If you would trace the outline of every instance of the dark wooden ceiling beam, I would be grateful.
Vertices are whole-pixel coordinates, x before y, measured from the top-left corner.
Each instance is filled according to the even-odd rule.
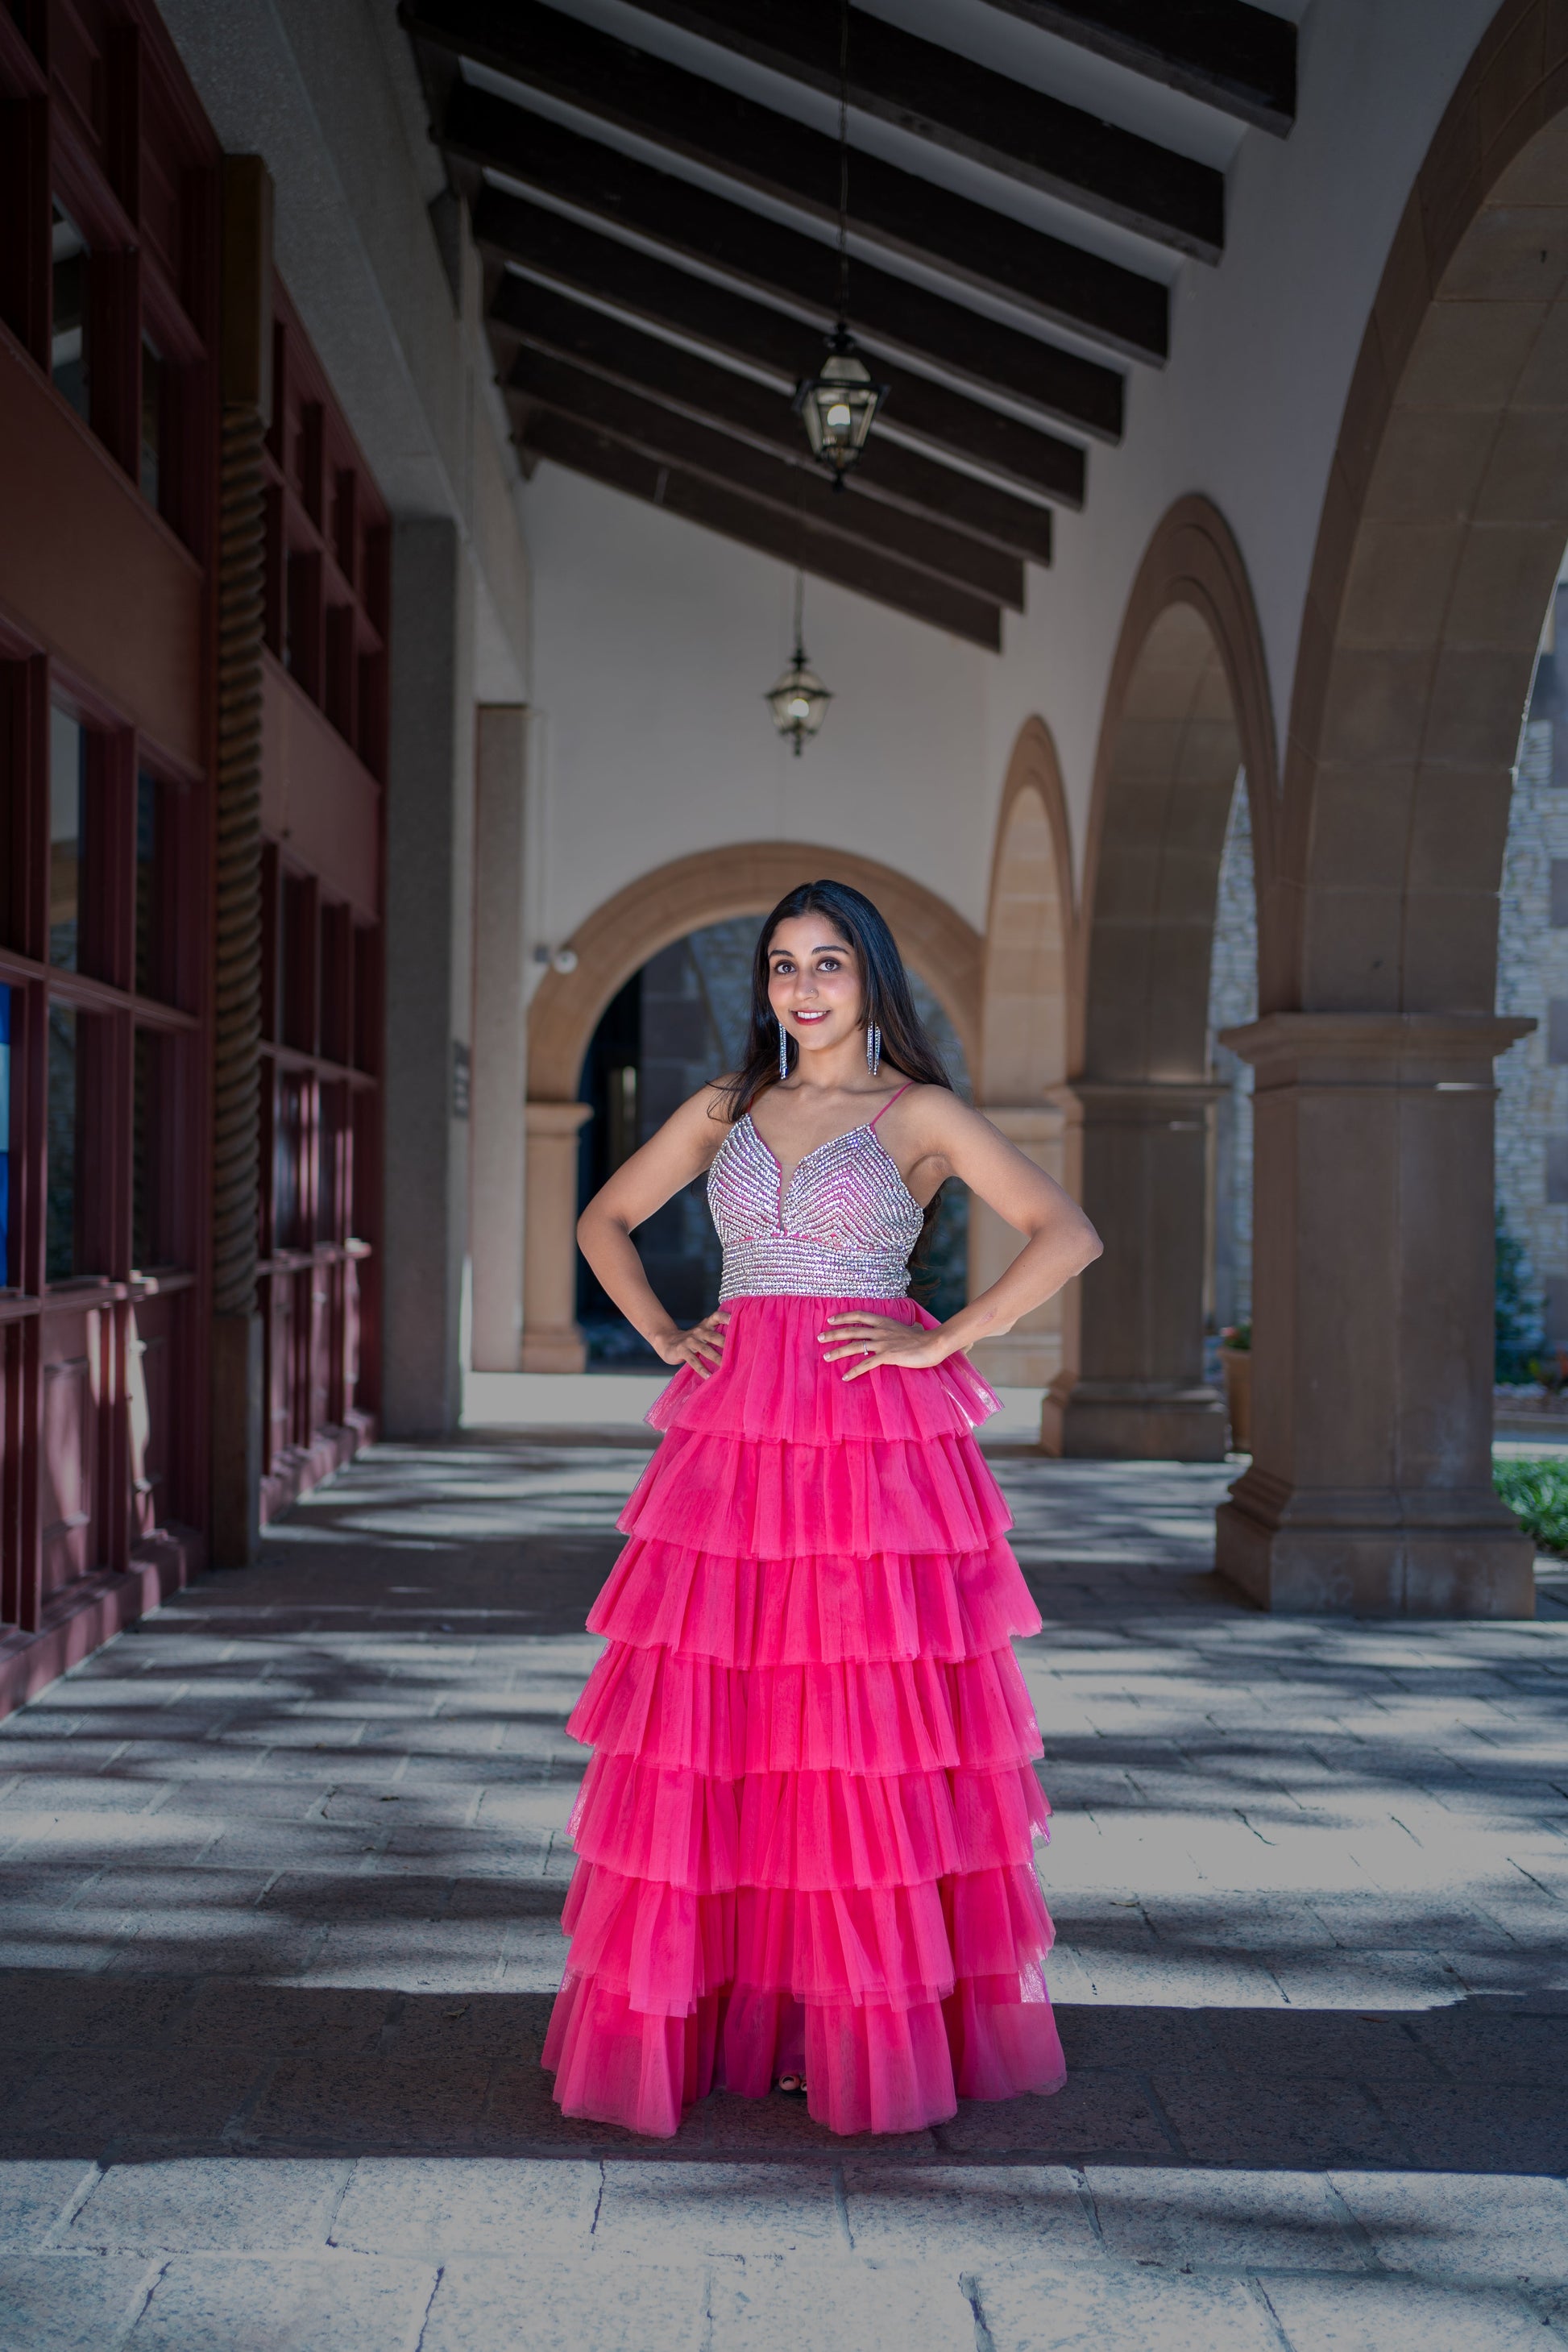
[[[471,184],[478,235],[505,246],[510,195],[479,178],[487,169],[591,216],[632,230],[669,251],[764,294],[795,303],[830,324],[836,315],[837,274],[834,250],[820,240],[459,81],[437,119],[448,161]],[[864,339],[896,354],[925,359],[952,379],[1000,391],[1045,417],[1080,425],[1104,438],[1120,438],[1123,418],[1123,382],[1114,369],[1005,324],[874,265],[856,261],[851,286],[855,326]],[[1162,364],[1169,352],[1166,289],[1139,279],[1158,299],[1134,321],[1110,298],[1091,256],[1089,272],[1072,286],[1056,285],[1057,321],[1121,345],[1134,357]]]
[[[531,348],[569,362],[685,414],[702,433],[738,436],[808,479],[843,505],[807,457],[803,428],[781,393],[548,288],[510,278],[498,289],[491,312],[492,332],[508,331]],[[851,477],[858,502],[887,504],[984,541],[991,548],[1043,562],[1051,560],[1050,510],[875,435]]]
[[[1225,188],[1223,173],[861,10],[849,11],[847,94],[850,106],[996,173],[1197,258],[1217,261],[1224,245]],[[814,90],[837,98],[840,89],[839,11],[818,6],[758,5],[756,0],[635,0],[640,12],[679,26]]]
[[[991,650],[1001,650],[1001,608],[869,548],[665,462],[554,412],[530,409],[518,426],[519,446],[525,461],[542,457],[656,506],[752,549]]]
[[[1023,610],[1025,587],[1021,559],[909,510],[881,503],[850,488],[839,493],[808,464],[745,441],[552,354],[524,347],[519,350],[505,380],[506,393],[613,436],[660,459],[764,502],[791,517],[809,517],[817,528],[856,540],[986,599]]]
[[[536,0],[404,0],[402,18],[418,42],[440,44],[541,92],[826,223],[837,223],[839,188],[838,151],[832,138],[587,27]],[[1047,320],[1070,314],[1085,331],[1106,334],[1124,349],[1163,340],[1169,320],[1165,286],[861,152],[855,156],[850,177],[850,224],[858,236]],[[537,120],[524,109],[521,118],[512,143],[526,146]],[[851,273],[851,309],[859,316],[858,280]],[[452,98],[479,95],[466,88]]]
[[[1298,34],[1295,24],[1243,0],[1185,0],[1177,7],[1168,0],[987,0],[989,5],[1281,137],[1292,129],[1296,114]]]
[[[821,336],[797,319],[648,255],[542,206],[509,197],[506,247],[489,247],[556,286],[611,302],[635,319],[679,333],[712,353],[768,370],[791,385],[816,371],[824,353]],[[899,431],[932,450],[952,452],[1037,494],[1077,507],[1084,494],[1085,452],[1079,447],[911,372],[894,372],[878,357],[872,366],[890,385],[887,415]]]

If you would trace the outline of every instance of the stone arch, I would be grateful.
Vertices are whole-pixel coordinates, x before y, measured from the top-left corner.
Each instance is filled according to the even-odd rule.
[[[587,1110],[574,1099],[580,1070],[596,1024],[617,990],[659,949],[707,924],[744,914],[761,915],[800,881],[828,874],[865,892],[885,914],[908,963],[928,982],[950,1016],[973,1069],[979,1049],[983,943],[972,926],[946,900],[900,871],[872,859],[819,845],[773,842],[733,845],[675,860],[626,886],[586,918],[566,943],[576,959],[571,971],[549,971],[535,992],[529,1015],[523,1370],[573,1372],[583,1369],[585,1350],[574,1319],[576,1138]]]
[[[1494,1002],[1496,903],[1517,741],[1542,624],[1568,533],[1568,47],[1545,0],[1510,0],[1480,45],[1436,135],[1399,223],[1352,377],[1328,485],[1303,618],[1285,763],[1285,839],[1260,1002],[1268,1009],[1490,1014]]]
[[[909,963],[930,985],[952,1020],[973,1068],[979,1043],[982,942],[971,925],[945,900],[909,877],[873,859],[817,845],[764,842],[735,845],[683,857],[638,878],[595,910],[566,942],[577,959],[569,974],[551,971],[536,991],[529,1014],[530,1095],[542,1100],[571,1100],[595,1026],[615,992],[659,949],[707,924],[743,914],[762,914],[800,881],[828,874],[866,893],[883,911]]]
[[[1259,870],[1268,866],[1273,831],[1277,754],[1265,654],[1246,567],[1229,528],[1210,500],[1191,495],[1172,507],[1151,541],[1130,596],[1107,690],[1091,800],[1075,1006],[1074,1072],[1097,1080],[1203,1080],[1210,934],[1220,855],[1237,771],[1246,770]]]
[[[1054,740],[1042,719],[1032,716],[1019,732],[1009,763],[997,823],[984,952],[979,1055],[974,1070],[976,1102],[1010,1139],[1058,1181],[1072,1184],[1076,1172],[1068,1163],[1068,1119],[1062,1092],[1074,1026],[1070,995],[1076,966],[1074,877],[1067,803]],[[976,1365],[994,1381],[1047,1386],[1061,1367],[1063,1299],[1059,1295],[1002,1337],[976,1349]],[[970,1204],[969,1284],[973,1297],[999,1277],[1020,1247],[1018,1236],[976,1200]]]
[[[1068,815],[1055,742],[1043,720],[1032,716],[1021,730],[1009,761],[997,823],[984,943],[980,1045],[975,1069],[976,1098],[990,1102],[1032,1102],[1067,1077],[1073,1023],[1069,996],[1075,971],[1076,909]]]
[[[1568,533],[1568,52],[1561,13],[1542,0],[1507,0],[1478,46],[1426,153],[1396,229],[1354,369],[1327,485],[1297,655],[1276,858],[1260,886],[1260,1021],[1233,1040],[1256,1066],[1254,1462],[1220,1513],[1218,1564],[1270,1606],[1385,1613],[1531,1614],[1531,1548],[1499,1504],[1490,1481],[1492,1301],[1492,1059],[1526,1025],[1494,1018],[1497,902],[1516,747],[1542,619]]]
[[[1132,587],[1110,673],[1097,755],[1073,989],[1072,1088],[1081,1123],[1078,1148],[1084,1205],[1114,1238],[1067,1327],[1068,1356],[1047,1413],[1046,1441],[1071,1453],[1218,1459],[1226,1445],[1223,1403],[1203,1380],[1202,1301],[1207,1212],[1208,1105],[1214,1094],[1205,1060],[1208,984],[1217,875],[1238,770],[1247,773],[1260,869],[1271,853],[1276,762],[1266,658],[1246,568],[1228,525],[1209,500],[1192,495],[1176,503],[1157,527]]]

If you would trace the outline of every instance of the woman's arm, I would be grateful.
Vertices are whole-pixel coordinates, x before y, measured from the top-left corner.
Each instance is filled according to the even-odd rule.
[[[1006,1331],[1100,1255],[1103,1245],[1088,1218],[1063,1188],[1013,1146],[984,1118],[944,1089],[921,1088],[896,1133],[914,1178],[957,1176],[1006,1223],[1026,1236],[1025,1247],[997,1281],[934,1332],[925,1333],[885,1318],[866,1315],[832,1318],[827,1359],[857,1356],[849,1379],[882,1361],[916,1365],[935,1363]]]
[[[575,1229],[582,1252],[609,1297],[667,1364],[689,1363],[704,1377],[721,1359],[725,1315],[716,1313],[687,1333],[681,1331],[650,1286],[630,1234],[710,1165],[728,1129],[721,1112],[721,1087],[709,1086],[683,1104],[656,1134],[616,1170],[583,1212]]]

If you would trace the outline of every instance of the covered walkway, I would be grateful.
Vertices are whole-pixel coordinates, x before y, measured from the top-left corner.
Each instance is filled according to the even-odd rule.
[[[668,2147],[560,2118],[535,2062],[562,1951],[555,1922],[571,1864],[563,1832],[583,1759],[561,1727],[595,1647],[581,1628],[640,1448],[479,1439],[449,1448],[380,1447],[268,1531],[259,1566],[205,1577],[0,1727],[0,2338],[8,2352],[723,2352],[789,2343],[795,2352],[1058,2352],[1058,2347],[1482,2352],[1568,2335],[1568,1812],[1561,1728],[1568,1674],[1568,1584],[1545,1574],[1537,1622],[1366,1624],[1254,1614],[1212,1577],[1213,1512],[1230,1471],[998,1456],[1047,1630],[1019,1650],[1043,1723],[1058,1833],[1042,1867],[1061,1934],[1053,1973],[1072,2079],[1058,2099],[963,2108],[952,2125],[901,2141],[835,2143],[792,2104],[712,2098]]]

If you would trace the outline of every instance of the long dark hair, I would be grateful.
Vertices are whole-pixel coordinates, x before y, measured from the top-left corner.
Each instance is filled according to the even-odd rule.
[[[884,917],[869,899],[850,886],[825,879],[799,886],[778,902],[762,925],[752,960],[749,1034],[742,1058],[721,1101],[721,1116],[736,1121],[779,1079],[779,1026],[769,1002],[770,945],[781,922],[815,913],[826,917],[858,958],[865,992],[864,1019],[882,1031],[882,1061],[907,1079],[952,1090],[952,1080],[916,1010],[900,953]],[[941,1196],[941,1187],[926,1208],[924,1226],[910,1261],[917,1272],[921,1267]],[[790,1069],[798,1066],[799,1046],[785,1038]]]

